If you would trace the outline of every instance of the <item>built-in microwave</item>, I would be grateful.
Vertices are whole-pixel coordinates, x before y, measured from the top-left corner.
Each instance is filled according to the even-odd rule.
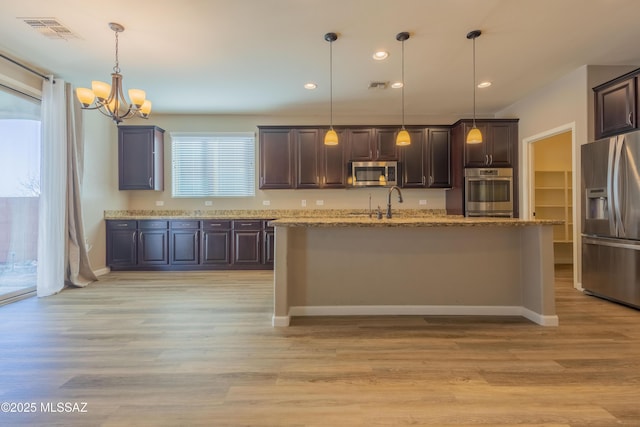
[[[356,187],[368,187],[377,186],[388,187],[398,185],[399,172],[397,161],[355,161],[351,163],[349,185]]]

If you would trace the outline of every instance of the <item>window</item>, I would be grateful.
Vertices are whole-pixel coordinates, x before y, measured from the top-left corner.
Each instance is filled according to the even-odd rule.
[[[171,133],[172,145],[172,197],[249,197],[255,195],[255,134],[251,133]]]
[[[19,299],[35,291],[36,283],[39,199],[40,189],[40,146],[41,140],[40,101],[11,90],[0,90],[0,303]]]

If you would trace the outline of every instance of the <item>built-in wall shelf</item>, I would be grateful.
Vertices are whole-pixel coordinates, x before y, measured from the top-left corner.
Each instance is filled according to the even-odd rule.
[[[556,253],[556,263],[569,263],[572,261],[573,229],[573,211],[572,200],[573,196],[572,181],[572,171],[566,170],[536,170],[535,175],[535,215],[537,219],[550,219],[563,221],[563,224],[554,226],[554,250]]]

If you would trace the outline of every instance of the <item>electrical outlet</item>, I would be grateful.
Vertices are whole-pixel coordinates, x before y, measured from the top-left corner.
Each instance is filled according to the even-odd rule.
[[[301,205],[302,207],[306,207],[307,205],[307,201],[303,199],[302,201],[301,199]]]
[[[164,201],[158,200],[160,201],[156,201],[155,204],[157,206],[164,206]]]
[[[419,205],[427,205],[427,201],[423,199],[420,199],[419,201]]]
[[[204,205],[207,206],[212,206],[213,204],[213,202],[209,200],[208,200],[204,202]]]
[[[263,200],[262,204],[265,206],[270,206],[271,203],[270,200]]]
[[[324,204],[324,200],[316,200],[316,202],[315,202],[317,206],[323,206]]]

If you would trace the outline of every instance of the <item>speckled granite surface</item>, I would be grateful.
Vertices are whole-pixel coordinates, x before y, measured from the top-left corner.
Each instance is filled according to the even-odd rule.
[[[353,217],[368,218],[369,212],[365,210],[327,209],[305,209],[303,210],[110,210],[104,211],[104,219],[224,219],[265,219],[288,218],[348,218]],[[446,215],[445,210],[431,209],[397,209],[393,211],[396,217],[427,218],[441,217]]]
[[[270,221],[270,225],[292,227],[461,227],[481,227],[492,226],[513,227],[547,225],[556,225],[563,224],[563,221],[547,220],[528,220],[504,218],[467,218],[455,216],[433,217],[395,217],[390,219],[384,218],[379,220],[375,218],[371,219],[367,216],[362,217],[340,218],[286,218]]]

